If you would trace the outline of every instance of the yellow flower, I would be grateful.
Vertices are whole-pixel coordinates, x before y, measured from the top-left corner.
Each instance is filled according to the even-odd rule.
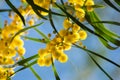
[[[16,55],[16,51],[14,49],[10,48],[6,48],[5,50],[4,48],[3,55],[3,56],[10,57],[14,57]]]
[[[6,48],[5,41],[4,40],[0,40],[0,51],[2,51]]]
[[[28,22],[28,23],[30,26],[34,25],[34,19],[30,19]]]
[[[92,6],[94,5],[94,1],[92,0],[87,0],[85,4],[87,6],[87,10],[90,12],[94,10],[94,8]]]
[[[70,50],[72,45],[71,43],[65,43],[67,42],[63,43],[63,49],[66,50]]]
[[[47,50],[45,49],[41,49],[43,48],[39,49],[38,53],[40,57],[45,57],[43,56],[47,55]]]
[[[21,2],[25,3],[27,1],[25,0],[21,0]]]
[[[62,63],[63,63],[67,62],[68,58],[68,56],[64,53],[62,53],[60,57],[57,59]]]
[[[19,56],[23,56],[24,55],[26,51],[24,47],[18,47],[17,51],[19,55]]]
[[[77,2],[75,2],[77,6],[78,4],[81,8],[84,4],[84,1],[82,0],[74,0]]]
[[[14,21],[21,21],[20,17],[16,14],[15,13],[13,20]]]
[[[82,8],[78,8],[77,10],[76,8],[76,13],[75,11],[76,17],[80,18],[84,18],[85,16],[85,12]]]
[[[67,30],[63,29],[59,31],[60,36],[62,37],[66,35],[67,34]]]
[[[64,37],[64,41],[68,43],[74,43],[78,41],[79,39],[79,34],[77,33],[72,33],[70,32],[69,34]]]
[[[22,39],[18,38],[19,39],[15,38],[12,42],[12,46],[13,45],[17,47],[22,47],[24,45],[24,41]]]
[[[59,50],[54,50],[56,51],[52,51],[52,55],[54,59],[58,59],[62,52],[63,54],[63,51]]]
[[[41,66],[45,66],[45,60],[43,58],[39,58],[37,61],[38,65]]]
[[[15,63],[13,59],[11,58],[6,58],[5,62],[3,62],[7,65],[8,63],[8,65],[13,64]]]
[[[49,67],[52,63],[51,57],[47,58],[46,58],[44,62],[45,66]]]
[[[73,34],[74,32],[78,32],[80,30],[80,26],[76,25],[78,24],[73,24],[72,29]]]
[[[8,76],[12,75],[14,72],[12,68],[4,68],[0,67],[0,80],[7,80]]]
[[[81,40],[85,40],[87,38],[87,34],[86,31],[82,30],[80,32],[79,30],[79,35]]]
[[[63,23],[64,28],[67,29],[71,27],[72,27],[72,23],[66,18]]]
[[[80,18],[79,20],[80,22],[84,22],[85,20],[85,16],[84,18]]]

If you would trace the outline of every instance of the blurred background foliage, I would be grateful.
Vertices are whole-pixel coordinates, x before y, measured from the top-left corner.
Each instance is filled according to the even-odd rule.
[[[77,48],[74,45],[71,50],[64,52],[68,55],[69,59],[67,63],[61,64],[61,63],[57,61],[56,60],[54,64],[55,64],[57,71],[61,80],[109,80],[109,79],[96,65],[90,57],[86,54],[87,52]],[[100,41],[97,36],[94,35],[89,32],[88,31],[88,35],[87,39],[83,42],[83,44],[88,47],[86,48],[97,53],[113,61],[118,64],[120,64],[120,48],[119,48],[115,50],[111,50],[105,47]],[[96,8],[95,11],[99,16],[101,20],[106,21],[113,21],[120,22],[120,12],[117,11],[109,6],[103,1],[105,0],[94,0],[96,4],[99,4],[105,6],[104,8]],[[120,68],[119,68],[105,60],[104,60],[97,56],[93,55],[92,55],[94,58],[111,77],[115,80],[119,80],[120,78]],[[25,41],[25,45],[26,51],[25,58],[27,58],[37,53],[38,49],[40,48],[44,48],[45,46],[45,44],[35,42],[28,40],[23,40]],[[40,76],[41,76],[42,80],[55,80],[54,74],[52,71],[52,67],[40,67],[36,64],[32,66]],[[26,69],[22,71],[17,73],[12,79],[13,80],[37,80],[35,76],[33,75],[29,69]],[[52,33],[53,29],[50,24],[49,21],[43,20],[45,23],[39,27],[38,28],[45,34]],[[53,16],[53,19],[57,30],[59,30],[63,28],[62,25],[64,18],[64,17],[57,16]],[[107,28],[113,32],[117,33],[120,37],[120,24],[119,26],[110,24],[104,24]],[[3,24],[5,20],[10,20],[7,15],[8,15],[8,12],[0,12],[0,27],[4,25],[5,24]],[[33,36],[37,38],[42,38],[34,29],[30,29],[27,35],[33,37]],[[10,9],[9,7],[5,2],[5,0],[0,0],[0,9]],[[16,7],[19,7],[20,3],[19,2],[21,1],[17,0],[11,0],[12,3],[15,4]],[[119,8],[120,8],[117,3],[114,2],[114,0],[110,0],[113,4]],[[88,27],[93,30],[93,27],[92,27],[86,22],[83,23]],[[16,70],[21,67],[18,67],[14,70]],[[58,10],[58,11],[62,13],[62,11]],[[119,42],[118,44],[120,44]]]

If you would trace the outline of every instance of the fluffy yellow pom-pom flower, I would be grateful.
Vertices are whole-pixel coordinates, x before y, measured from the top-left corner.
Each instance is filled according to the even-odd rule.
[[[18,50],[17,50],[19,55],[22,56],[24,55],[26,51],[24,47],[19,47]]]
[[[63,23],[64,28],[67,29],[71,27],[72,27],[72,25],[70,21],[66,18]]]
[[[40,66],[44,66],[45,65],[44,62],[45,62],[43,58],[39,58],[37,61],[38,65]]]
[[[92,0],[87,0],[85,4],[87,6],[87,10],[90,12],[94,10],[94,8],[92,6],[94,5],[94,1]]]
[[[81,40],[85,40],[87,38],[87,34],[86,31],[82,30],[79,32],[79,35]]]
[[[68,56],[64,53],[62,53],[60,57],[57,59],[62,63],[63,63],[67,62],[68,58]]]

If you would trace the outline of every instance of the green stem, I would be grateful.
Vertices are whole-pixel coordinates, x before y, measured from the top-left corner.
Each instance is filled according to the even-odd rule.
[[[52,63],[52,69],[54,73],[56,80],[60,80],[60,78],[58,74],[55,66],[53,60]]]
[[[41,78],[33,68],[31,65],[29,68],[38,80],[43,80]]]
[[[42,80],[40,76],[38,74],[31,65],[29,68],[34,75],[38,80]],[[24,56],[21,56],[22,59],[24,59]],[[29,65],[29,63],[26,63],[26,65]]]
[[[36,28],[33,29],[38,33],[48,42],[51,40],[42,32],[38,29]]]

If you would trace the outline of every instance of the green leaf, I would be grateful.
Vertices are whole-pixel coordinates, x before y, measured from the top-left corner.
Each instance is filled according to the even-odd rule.
[[[105,40],[105,38],[104,38],[99,34],[95,32],[80,22],[74,17],[70,14],[67,12],[57,4],[55,3],[57,7],[59,7],[65,14],[66,12],[66,15],[72,19],[75,23],[85,30],[86,30],[95,35]]]
[[[40,76],[38,74],[32,67],[32,66],[29,67],[30,69],[33,73],[37,79],[38,80],[42,80]],[[37,61],[36,60],[36,62],[37,62]],[[28,63],[28,65],[29,65],[29,64]]]
[[[102,23],[111,24],[115,25],[120,26],[120,23],[119,22],[111,21],[97,21],[92,23]]]
[[[0,9],[0,12],[6,12],[13,11],[11,9]]]
[[[46,41],[47,42],[51,41],[50,40],[45,34],[38,29],[36,28],[33,29],[40,34]]]
[[[15,65],[21,65],[22,66],[26,63],[32,60],[37,58],[38,56],[38,54],[36,54],[30,57],[17,62]]]
[[[109,1],[111,0],[102,0],[109,5],[111,7],[117,11],[120,12],[120,11],[114,4]],[[116,1],[117,1],[118,0],[116,0]],[[119,2],[120,2],[120,1],[119,0]]]
[[[101,30],[102,32],[103,30],[105,34],[109,34],[111,36],[119,38],[120,36],[119,36],[116,34],[107,29],[102,23],[100,24],[95,23],[97,24],[91,24],[94,22],[98,22],[101,21],[95,12],[94,11],[92,12],[86,12],[86,16],[87,18],[86,18],[91,25],[93,25],[94,28],[97,28]],[[89,16],[89,19],[91,20],[88,20],[88,16]]]
[[[17,8],[15,8],[15,7],[9,0],[5,0],[6,2],[12,10],[16,13],[17,13],[17,14],[21,19],[24,25],[25,25],[25,20],[21,13],[19,12]]]
[[[111,46],[108,42],[104,40],[99,38],[100,40],[103,44],[103,45],[109,49],[114,50],[120,47],[115,47]]]
[[[56,80],[60,80],[60,78],[58,74],[55,66],[52,60],[52,69],[54,73]]]
[[[47,43],[47,41],[43,41],[42,39],[35,38],[27,36],[21,36],[24,38],[32,41],[44,43]]]
[[[25,59],[19,61],[12,65],[1,65],[2,67],[7,68],[13,68],[17,66],[23,66],[28,62],[32,60],[37,58],[38,56],[38,54],[36,54],[32,56]]]
[[[88,53],[88,54],[93,61],[102,72],[111,80],[113,80],[111,76],[98,64],[100,63],[96,63],[98,62]]]
[[[120,7],[120,0],[114,0],[115,1]]]
[[[119,45],[120,47],[120,41],[116,38],[120,38],[120,36],[116,34],[113,32],[112,32],[105,27],[102,23],[93,23],[95,22],[99,22],[100,20],[98,16],[97,16],[95,12],[86,12],[86,16],[85,16],[87,21],[92,25],[96,32],[106,39],[108,41],[103,41],[101,38],[100,40],[104,45],[105,46],[110,49],[113,50],[118,48]],[[113,47],[109,45],[109,42],[117,46],[118,47]]]
[[[59,34],[54,24],[51,13],[51,9],[49,9],[49,20],[52,27],[57,34]]]
[[[120,40],[114,38],[110,36],[108,35],[110,34],[104,34],[104,37],[108,39],[110,42],[119,47],[120,47]]]
[[[100,5],[93,5],[90,7],[97,8],[104,8],[106,6]]]
[[[43,22],[40,23],[36,25],[27,27],[20,30],[13,36],[10,42],[11,44],[12,42],[16,36],[23,32],[27,31],[28,30],[39,26],[43,24]]]
[[[99,57],[100,58],[109,62],[119,68],[120,68],[120,65],[105,57],[97,53],[90,50],[84,48],[76,44],[74,44],[76,47],[88,52],[94,55]]]
[[[64,1],[62,0],[60,0],[61,3],[63,8],[64,8],[65,11],[66,9],[66,8],[64,4]]]
[[[102,5],[98,5],[94,4],[96,5],[92,5],[89,7],[96,8],[104,8],[106,6]],[[88,6],[83,5],[85,6],[82,6],[82,8],[86,8]]]
[[[11,76],[21,71],[30,67],[31,66],[32,66],[37,63],[37,60],[32,61],[34,62],[29,63],[29,65],[27,65],[21,68],[14,72],[15,73],[11,75]],[[40,78],[40,80],[41,80],[41,79]]]
[[[38,74],[34,69],[32,66],[33,65],[29,66],[29,68],[37,79],[40,80],[42,80],[40,76]],[[31,65],[28,63],[26,63],[26,66]],[[33,62],[37,63],[37,60],[35,60],[35,61],[32,62],[35,63]],[[24,56],[20,56],[22,57],[23,60],[24,58]]]

